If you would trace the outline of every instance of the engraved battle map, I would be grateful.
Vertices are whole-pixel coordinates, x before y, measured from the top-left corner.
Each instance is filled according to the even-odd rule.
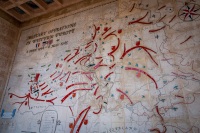
[[[0,132],[5,133],[144,133],[148,132],[157,133],[200,133],[200,127],[200,34],[200,0],[116,0],[102,3],[70,15],[65,15],[52,20],[47,20],[42,24],[22,30],[12,70],[6,88],[3,101],[0,123]]]

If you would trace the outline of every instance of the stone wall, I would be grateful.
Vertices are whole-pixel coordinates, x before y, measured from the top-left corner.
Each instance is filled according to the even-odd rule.
[[[18,35],[19,31],[19,29],[15,26],[12,24],[11,24],[2,18],[0,18],[0,98],[1,100],[4,89],[6,85],[6,83],[9,73],[9,71],[11,67],[13,57],[16,50],[17,40]]]
[[[5,133],[94,133],[136,133],[147,132],[178,133],[187,132],[198,133],[200,130],[200,83],[200,25],[200,1],[178,0],[108,0],[91,6],[68,13],[67,8],[61,13],[67,13],[60,16],[53,13],[43,18],[37,18],[33,21],[27,22],[21,30],[15,58],[12,64],[13,66],[6,89],[1,107],[0,128],[0,132]],[[13,33],[4,33],[2,39],[6,37],[10,34],[10,37],[2,42],[8,42],[13,39]],[[0,66],[8,70],[9,64],[6,65],[6,60],[1,59]],[[11,58],[8,53],[3,50],[5,56]],[[10,49],[11,53],[15,47]]]

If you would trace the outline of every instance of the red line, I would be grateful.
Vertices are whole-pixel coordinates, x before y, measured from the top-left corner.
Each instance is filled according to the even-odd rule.
[[[95,42],[95,48],[94,52],[96,52],[97,48],[97,44]]]
[[[67,75],[69,73],[68,78],[67,76],[66,83],[67,83],[70,76],[71,72],[68,72]]]
[[[89,58],[84,62],[84,66],[85,66],[87,61],[89,61],[90,58]],[[81,64],[82,60],[80,63],[82,66],[82,62]]]
[[[151,79],[152,79],[155,84],[156,88],[157,90],[158,88],[157,84],[154,78],[149,75],[149,74],[144,71],[137,68],[132,68],[134,67],[130,68],[132,67],[126,67],[125,70],[132,70],[136,71],[141,72],[146,75]]]
[[[99,66],[103,61],[103,58],[95,67],[94,65],[94,69],[97,69]]]
[[[73,56],[69,59],[66,61],[68,62],[73,59],[73,58],[79,54],[79,48],[74,50],[76,50],[76,51],[74,55],[75,56]]]
[[[114,50],[107,54],[109,55],[114,54],[112,53],[116,52],[119,47],[120,43],[120,39],[118,37],[118,42],[117,46]]]
[[[185,21],[186,17],[190,14],[188,13],[187,12],[184,18]]]
[[[145,49],[144,49],[150,57],[154,62],[157,66],[158,64],[153,58],[149,52]]]
[[[96,83],[95,83],[90,86],[93,87],[98,84]]]
[[[120,45],[120,39],[118,37],[118,43],[116,48],[109,53],[108,52],[108,56],[112,56],[113,58],[114,61],[114,56],[112,55],[115,51],[116,52]]]
[[[73,112],[71,108],[71,106],[69,106],[70,110],[72,114],[72,116],[74,116]]]
[[[67,74],[63,74],[65,75],[58,80],[62,80]]]
[[[162,133],[166,133],[167,129],[165,125],[162,124],[163,128],[163,131],[161,132],[160,129],[156,128],[151,129],[148,131],[152,132]]]
[[[74,123],[73,127],[70,132],[71,133],[73,133],[75,127],[83,113],[86,112],[82,120],[79,125],[77,130],[76,133],[79,133],[79,131],[82,125],[84,120],[87,115],[88,111],[90,110],[91,106],[89,106],[89,107],[81,111],[81,112],[76,119]]]
[[[51,89],[48,90],[46,92],[42,93],[42,96],[49,94],[54,91],[50,91]],[[50,91],[50,92],[49,91]]]
[[[163,6],[158,9],[159,10],[160,10],[166,7],[166,5]]]
[[[43,86],[45,83],[44,81],[44,83],[39,85],[39,87]]]
[[[110,33],[105,37],[103,38],[105,39],[110,36],[113,35],[117,37],[117,35],[112,33],[116,32],[116,30],[114,30],[114,31]]]
[[[95,114],[99,114],[100,113],[102,109],[102,105],[101,104],[100,109],[98,112],[92,112]]]
[[[189,36],[186,40],[179,44],[182,44],[188,41],[188,40],[192,38],[192,36]]]
[[[46,100],[46,102],[49,102],[53,104],[53,105],[55,104],[51,101],[55,101],[53,100],[57,99],[57,97],[54,98],[49,100]]]
[[[32,84],[30,87],[30,92],[32,92]],[[37,88],[38,88],[38,87],[37,86]]]
[[[98,86],[95,91],[94,94],[96,96],[97,91],[99,88],[99,86]]]
[[[159,129],[158,128],[154,128],[149,130],[150,132],[154,132],[161,133]]]
[[[136,23],[143,24],[152,24],[154,22],[138,22]]]
[[[91,74],[95,72],[93,72],[81,72],[81,74]]]
[[[31,97],[30,94],[31,93],[27,94],[27,98],[29,99],[29,98],[35,101],[46,101],[41,99]]]
[[[156,32],[165,28],[167,26],[164,26],[158,29],[149,30],[149,32]]]
[[[102,98],[103,100],[103,96],[101,95],[99,95],[96,99]]]
[[[189,14],[194,15],[200,15],[200,14],[192,13]]]
[[[143,15],[143,17],[131,22],[129,22],[129,25],[132,24],[136,23],[143,19],[147,16],[149,12],[148,11],[145,15],[144,17]]]
[[[75,71],[77,72],[73,72],[72,75],[79,73],[81,72],[79,71]]]
[[[167,129],[165,125],[162,124],[162,125],[164,129],[163,133],[166,133]]]
[[[37,73],[34,80],[35,82],[39,82],[38,81],[40,75],[41,74]]]
[[[86,46],[85,49],[89,48],[91,45],[92,44],[90,44]]]
[[[26,103],[26,100],[22,102],[16,102],[11,105],[17,104],[21,104],[20,105],[18,109],[19,110],[24,103],[25,101]]]
[[[160,19],[159,19],[158,23],[159,22],[165,18],[167,16],[165,15]]]
[[[189,102],[183,102],[173,103],[172,106],[180,104],[192,104],[195,100],[195,95],[194,97],[195,92],[193,95],[193,101]]]
[[[73,93],[77,91],[88,90],[93,90],[91,89],[76,89],[72,91],[65,96],[61,101],[62,104],[72,93]]]
[[[78,129],[77,129],[76,133],[79,133],[81,127],[85,119],[85,118],[87,115],[90,109],[90,107],[86,112],[80,124],[79,125]]]
[[[116,90],[126,96],[129,100],[132,105],[133,103],[131,99],[130,99],[128,95],[121,90],[120,89],[116,89]]]
[[[93,41],[92,41],[88,43],[87,44],[85,48],[86,49],[90,46]]]
[[[50,78],[56,74],[57,72],[57,71],[53,73],[50,77]]]
[[[53,79],[54,80],[61,76],[63,72],[63,69],[62,71],[58,76]]]
[[[102,32],[102,36],[111,29],[111,27],[109,28],[103,33]]]
[[[113,64],[113,65],[108,68],[111,69],[117,64]]]
[[[82,82],[78,83],[72,84],[66,87],[66,90],[73,86],[80,85],[85,85],[89,84],[85,82]]]
[[[150,12],[147,12],[145,16],[141,18],[134,21],[129,22],[128,25],[134,24],[134,23],[147,24],[152,24],[154,22],[140,22],[141,20],[145,18],[148,14]]]
[[[28,95],[24,96],[19,96],[12,93],[9,93],[7,94],[12,96],[13,95],[19,98],[26,98],[27,96]],[[11,98],[12,98],[12,97],[11,96]]]
[[[128,55],[128,51],[129,52],[135,48],[135,47],[132,48],[126,51],[126,44],[124,42],[124,51],[121,57],[119,58],[122,59],[124,58],[127,53]]]
[[[184,98],[184,97],[179,95],[175,95],[175,97]]]
[[[80,61],[83,60],[88,57],[92,56],[92,54],[88,54],[90,55],[86,55],[78,59],[74,64],[76,64]]]
[[[121,57],[119,58],[122,59],[125,57],[126,53],[127,54],[131,51],[137,48],[140,48],[149,50],[155,53],[157,53],[151,49],[148,48],[143,46],[136,46],[131,48],[127,50],[126,49],[126,45],[124,43],[124,51]]]
[[[87,59],[88,58],[86,57],[82,58],[80,61],[80,65],[82,65],[82,61],[85,60],[86,58],[87,60],[85,61],[84,66],[87,61],[89,58],[88,59]]]
[[[175,19],[176,15],[168,22],[170,23]]]
[[[99,65],[103,62],[103,58],[95,67],[94,65],[94,69],[96,69],[100,67],[101,66],[108,66],[106,65]]]
[[[74,58],[75,56],[79,54],[80,53],[76,54],[66,61],[68,62]]]
[[[71,54],[71,53],[65,57],[64,60],[65,61]]]
[[[43,90],[47,87],[49,86],[47,85],[40,90]]]
[[[136,3],[134,3],[130,11],[128,12],[132,12],[133,8],[134,10],[135,4]]]
[[[114,73],[115,72],[111,72],[105,76],[104,79],[107,79],[110,75]]]
[[[12,104],[16,104],[16,103],[20,104],[20,106],[18,109],[19,111],[20,107],[24,104],[24,101],[25,103],[26,101],[25,106],[28,105],[30,109],[29,100],[30,99],[36,101],[45,102],[49,102],[53,104],[55,103],[51,102],[57,98],[57,97],[53,99],[48,100],[44,100],[36,98],[31,97],[30,93],[29,93],[26,95],[22,97],[20,96],[18,96],[12,93],[8,93],[10,96],[11,94],[10,98],[12,98],[12,95],[13,95],[19,98],[24,98],[26,99],[22,102],[16,102]]]
[[[101,59],[103,57],[95,57],[95,59]]]
[[[95,30],[95,34],[94,32],[93,40],[94,40],[96,36],[96,32],[99,30],[99,26],[98,29],[94,24]]]
[[[108,65],[102,64],[104,65],[99,65],[99,67],[106,66]]]
[[[91,81],[93,80],[91,76],[88,76],[86,73],[86,77]]]
[[[160,114],[158,106],[156,106],[156,110],[158,114],[160,117],[161,121],[163,121],[164,120],[161,114]]]

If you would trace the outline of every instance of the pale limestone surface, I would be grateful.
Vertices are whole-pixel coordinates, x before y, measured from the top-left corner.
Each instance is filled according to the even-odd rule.
[[[16,47],[18,42],[17,43],[17,38],[19,33],[19,29],[5,20],[1,18],[0,19],[0,53],[0,98],[1,100],[4,89],[6,85],[7,77],[8,79],[9,72],[11,65],[12,60],[15,52],[16,51]]]
[[[199,16],[200,8],[200,1],[166,0],[127,0],[111,1],[112,0],[100,4],[68,14],[57,16],[48,20],[37,23],[22,30],[12,71],[9,80],[2,107],[6,112],[10,112],[15,109],[18,110],[12,119],[0,119],[0,131],[6,133],[34,132],[47,133],[67,133],[71,132],[90,133],[108,133],[113,132],[124,133],[165,132],[170,133],[175,132],[189,132],[198,133],[200,126],[200,100],[199,96],[200,92],[200,45],[200,39],[199,30],[200,20]]]

